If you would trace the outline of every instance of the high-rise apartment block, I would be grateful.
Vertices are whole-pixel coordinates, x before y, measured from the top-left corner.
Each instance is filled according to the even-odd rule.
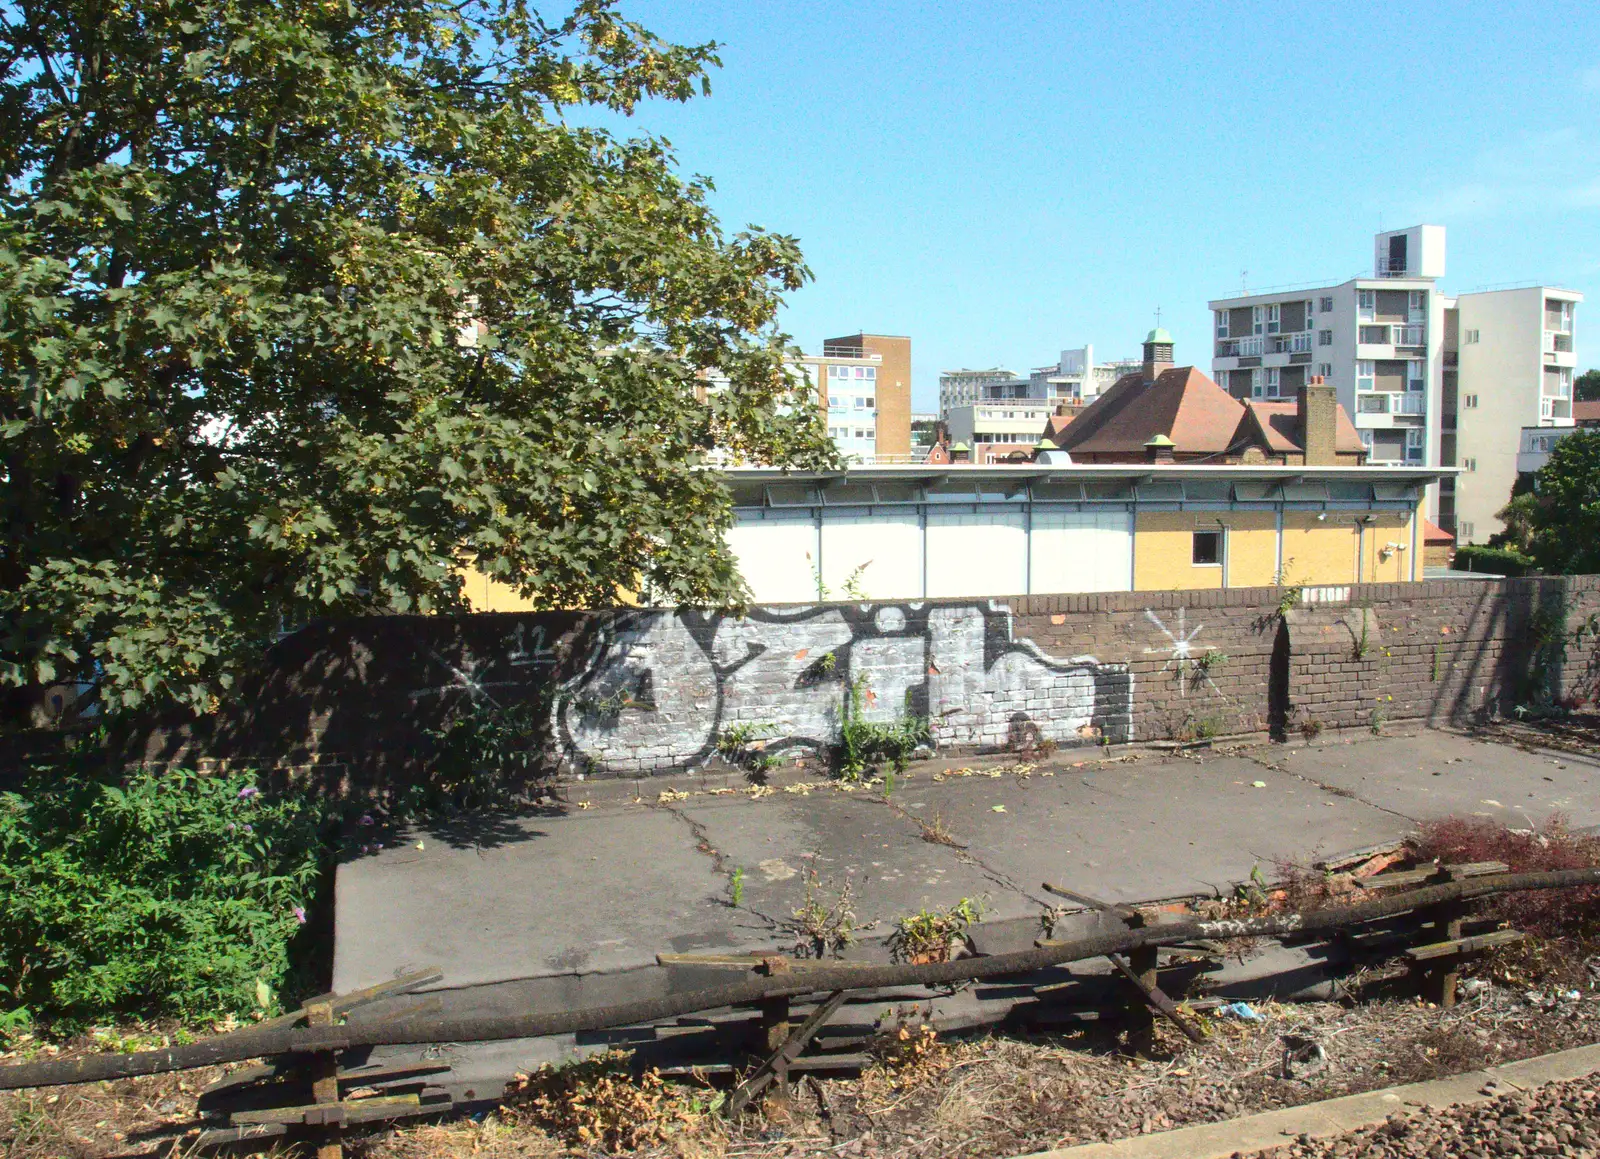
[[[911,458],[911,338],[861,333],[850,336],[825,340],[821,355],[804,355],[799,361],[825,412],[829,434],[841,454],[858,463],[907,463]]]
[[[1462,467],[1462,474],[1430,489],[1426,513],[1463,541],[1482,540],[1501,527],[1493,515],[1509,498],[1523,425],[1571,425],[1572,311],[1582,295],[1546,287],[1445,296],[1436,285],[1445,272],[1445,231],[1442,226],[1422,225],[1376,235],[1373,274],[1330,286],[1316,286],[1212,300],[1215,340],[1213,378],[1239,399],[1291,399],[1312,376],[1322,375],[1352,417],[1372,463]]]

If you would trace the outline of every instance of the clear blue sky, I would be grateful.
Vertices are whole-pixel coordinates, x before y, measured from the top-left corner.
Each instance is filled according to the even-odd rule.
[[[1018,371],[1054,360],[1059,349],[1092,341],[1100,358],[1135,354],[1158,304],[1183,361],[1209,365],[1207,299],[1238,292],[1245,269],[1252,289],[1370,272],[1373,232],[1430,221],[1448,227],[1447,293],[1535,279],[1585,292],[1576,327],[1580,366],[1591,366],[1600,336],[1600,2],[1351,4],[917,3],[880,0],[623,0],[623,13],[677,42],[721,41],[711,98],[642,107],[632,124],[672,140],[684,170],[715,179],[714,205],[727,228],[753,223],[798,236],[816,280],[790,298],[783,325],[806,348],[859,329],[913,337],[915,408],[934,410],[941,368],[1001,364]]]

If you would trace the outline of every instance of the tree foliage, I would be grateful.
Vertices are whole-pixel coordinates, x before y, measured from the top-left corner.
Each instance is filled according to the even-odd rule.
[[[731,518],[724,486],[698,464],[718,446],[750,461],[818,465],[829,460],[820,419],[788,372],[774,321],[781,295],[809,277],[794,239],[753,228],[729,237],[707,208],[708,182],[679,177],[668,143],[575,124],[583,105],[629,115],[641,101],[707,93],[715,46],[668,45],[618,14],[613,0],[580,0],[572,14],[548,21],[521,0],[23,0],[0,11],[0,169],[0,518],[1,681],[33,693],[54,680],[88,681],[110,711],[177,701],[203,712],[279,626],[316,615],[461,609],[457,568],[472,561],[546,605],[607,605],[622,586],[670,603],[732,603],[742,593],[722,535]]]
[[[1590,368],[1577,377],[1574,384],[1574,400],[1583,402],[1600,401],[1600,368]]]
[[[1558,441],[1535,477],[1536,502],[1529,517],[1527,550],[1539,568],[1547,572],[1572,574],[1600,572],[1600,431],[1579,429]]]

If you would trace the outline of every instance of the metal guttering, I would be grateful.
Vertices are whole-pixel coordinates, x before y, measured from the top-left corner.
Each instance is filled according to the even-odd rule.
[[[989,510],[1018,503],[1103,509],[1117,505],[1153,510],[1367,510],[1414,506],[1421,486],[1460,474],[1457,468],[1417,467],[1309,467],[1274,465],[1215,466],[1114,464],[1051,466],[1011,464],[978,466],[938,466],[874,465],[829,472],[800,472],[774,468],[733,468],[725,473],[740,510],[839,507],[873,510],[926,506],[947,510]]]

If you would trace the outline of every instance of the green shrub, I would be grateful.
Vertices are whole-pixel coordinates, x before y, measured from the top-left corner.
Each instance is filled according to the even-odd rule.
[[[931,730],[926,718],[908,714],[890,723],[864,720],[867,674],[863,673],[848,686],[841,729],[839,752],[839,771],[847,779],[854,780],[887,763],[896,771],[904,770],[913,752],[931,741]]]
[[[1527,574],[1533,567],[1533,561],[1516,549],[1467,544],[1457,548],[1453,568],[1459,570],[1513,577]]]
[[[274,1008],[290,974],[290,943],[302,926],[324,862],[323,807],[303,799],[270,797],[258,789],[253,774],[203,776],[192,772],[141,772],[124,779],[75,771],[38,772],[17,792],[0,793],[0,1013],[62,1034],[118,1016],[173,1016],[189,1021]]]

